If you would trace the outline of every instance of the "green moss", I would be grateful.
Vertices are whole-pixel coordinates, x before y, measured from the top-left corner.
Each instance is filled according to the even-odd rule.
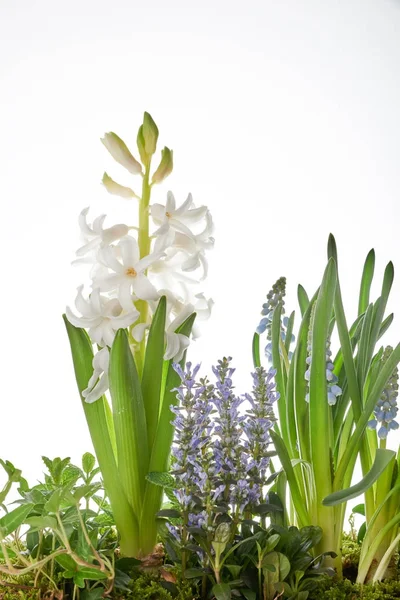
[[[40,600],[40,590],[36,588],[26,589],[20,589],[17,587],[6,585],[0,585],[0,596],[1,600]]]
[[[317,589],[311,592],[308,600],[391,600],[400,599],[400,581],[383,582],[372,585],[363,585],[355,584],[345,578],[343,581],[333,581],[329,579],[323,579]]]
[[[196,597],[193,588],[187,581],[181,585],[171,586],[171,592],[165,588],[171,584],[164,583],[164,581],[149,574],[143,573],[139,573],[132,581],[129,585],[130,591],[119,594],[116,591],[113,595],[114,600],[192,600]]]

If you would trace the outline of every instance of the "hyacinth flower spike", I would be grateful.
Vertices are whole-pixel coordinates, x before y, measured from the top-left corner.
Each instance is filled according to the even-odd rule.
[[[212,221],[207,206],[194,207],[192,195],[178,208],[172,192],[168,192],[166,204],[151,204],[152,185],[160,185],[173,169],[173,152],[164,146],[159,165],[152,171],[152,161],[157,149],[158,129],[150,114],[145,113],[137,138],[138,160],[119,136],[112,132],[106,133],[101,141],[112,157],[131,175],[140,178],[142,190],[140,195],[115,181],[105,172],[102,185],[113,196],[121,196],[138,214],[138,226],[116,225],[105,228],[106,215],[97,216],[90,225],[87,220],[88,208],[84,209],[79,216],[79,225],[84,243],[77,251],[78,262],[91,264],[90,275],[92,291],[87,299],[83,296],[83,286],[79,286],[75,304],[77,313],[68,307],[64,318],[70,341],[76,377],[88,425],[119,533],[122,554],[143,558],[153,550],[157,537],[156,514],[161,505],[163,491],[145,478],[148,471],[167,471],[173,432],[170,407],[177,400],[171,390],[179,384],[179,377],[172,366],[174,361],[181,361],[189,347],[196,306],[204,319],[210,314],[212,304],[196,286],[204,276],[205,254],[212,246],[210,239]],[[191,270],[192,278],[185,277],[184,270]],[[153,232],[150,214],[156,228]]]

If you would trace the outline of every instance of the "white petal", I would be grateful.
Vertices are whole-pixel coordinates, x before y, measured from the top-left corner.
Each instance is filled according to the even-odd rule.
[[[130,236],[126,236],[120,240],[119,245],[121,250],[122,260],[124,267],[135,267],[135,269],[140,257],[138,244],[136,240]]]
[[[166,256],[167,255],[163,252],[159,252],[155,253],[156,252],[153,253],[148,255],[139,260],[135,265],[135,269],[138,273],[142,272],[146,270],[155,262]]]
[[[116,259],[114,248],[110,246],[104,246],[99,252],[99,257],[104,264],[117,273],[124,273],[125,270],[123,265]]]
[[[110,355],[109,352],[108,348],[103,348],[97,352],[94,357],[93,361],[93,365],[94,369],[98,369],[104,372],[108,372]]]
[[[182,270],[186,272],[188,272],[196,270],[200,265],[199,254],[201,253],[196,253],[196,254],[190,257],[182,263]]]
[[[172,192],[170,191],[168,191],[167,195],[167,199],[165,208],[165,212],[174,213],[175,211],[176,203],[175,198]]]
[[[142,300],[156,300],[160,297],[155,287],[153,286],[145,275],[139,272],[136,277],[132,277],[132,288],[137,297]]]
[[[190,207],[193,203],[192,193],[189,193],[187,198],[179,208],[174,211],[174,216],[180,216],[184,214]]]
[[[106,216],[107,215],[103,214],[94,219],[92,226],[93,231],[96,235],[100,235],[103,229],[103,224],[106,217]]]
[[[132,328],[131,333],[132,337],[138,342],[140,342],[143,340],[144,334],[149,325],[145,323],[139,323]]]
[[[85,207],[81,212],[78,218],[78,220],[79,226],[82,232],[85,236],[92,236],[93,234],[93,230],[88,226],[86,218],[87,215],[90,207]]]
[[[110,244],[119,239],[126,236],[129,232],[129,227],[124,224],[117,224],[104,230],[101,235],[101,239],[104,244]]]
[[[133,308],[132,287],[133,281],[138,278],[130,277],[128,276],[122,280],[118,288],[118,298],[121,305],[126,312],[131,312]]]
[[[109,388],[108,375],[104,374],[99,380],[97,384],[91,391],[86,390],[81,394],[85,397],[85,402],[92,403],[101,398],[108,389]]]
[[[95,238],[79,248],[78,249],[75,254],[80,257],[83,256],[100,245],[101,241],[100,237],[95,237]]]
[[[108,291],[116,290],[124,279],[125,276],[114,273],[113,274],[109,274],[105,276],[100,277],[96,277],[93,283],[94,286],[99,287],[101,291],[110,292]]]
[[[104,345],[103,342],[103,330],[104,326],[102,321],[100,321],[100,322],[96,324],[97,325],[92,327],[88,330],[88,334],[90,338],[93,342],[94,343],[98,345]]]
[[[87,318],[83,317],[77,317],[71,310],[67,305],[66,310],[66,316],[69,322],[76,327],[80,328],[84,328],[91,327],[98,322],[98,317]]]
[[[101,315],[102,313],[103,306],[102,305],[100,294],[100,289],[98,288],[94,288],[90,296],[90,301],[92,308],[92,310],[93,314],[97,315]]]
[[[166,340],[167,344],[166,346],[166,350],[164,354],[164,360],[169,360],[173,358],[179,351],[180,346],[179,341],[178,335],[174,333],[167,333],[166,336]]]
[[[184,224],[180,221],[174,218],[170,218],[172,219],[169,219],[170,226],[175,229],[175,230],[183,233],[189,237],[194,237],[194,235],[190,229]]]
[[[166,208],[162,205],[158,203],[155,203],[151,205],[150,209],[150,213],[152,218],[155,223],[160,225],[164,223],[166,218],[167,218],[165,214],[166,212]]]
[[[208,210],[207,206],[203,206],[196,209],[192,209],[179,216],[179,219],[183,221],[193,223],[198,221],[202,219],[206,214]]]
[[[85,317],[91,318],[94,316],[92,307],[90,302],[84,299],[82,292],[84,286],[82,285],[77,288],[77,295],[75,301],[75,305],[78,311]]]
[[[134,310],[118,316],[111,319],[111,323],[114,329],[124,328],[128,327],[133,323],[139,318],[140,314],[137,310]]]
[[[111,347],[115,337],[115,333],[118,328],[119,327],[114,328],[109,320],[108,320],[104,322],[103,327],[103,337],[104,341],[107,346]]]
[[[182,334],[176,334],[179,340],[179,349],[178,353],[174,357],[176,362],[180,362],[182,360],[184,352],[188,347],[190,345],[190,341],[188,337]]]

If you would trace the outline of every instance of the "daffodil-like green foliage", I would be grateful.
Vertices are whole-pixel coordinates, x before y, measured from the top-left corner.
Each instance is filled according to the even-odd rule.
[[[371,250],[366,259],[361,280],[357,318],[349,325],[343,306],[338,270],[338,260],[335,240],[331,234],[328,244],[328,262],[320,286],[310,300],[303,287],[299,286],[298,295],[301,314],[301,321],[293,344],[294,313],[282,320],[282,299],[274,306],[264,308],[270,333],[266,352],[276,370],[276,383],[279,394],[278,407],[279,421],[271,434],[285,473],[279,476],[275,486],[284,502],[286,478],[290,494],[289,519],[299,526],[320,525],[324,533],[317,551],[334,551],[338,556],[334,561],[337,572],[341,573],[341,539],[347,500],[364,494],[367,531],[361,552],[358,581],[382,579],[399,542],[400,504],[400,480],[399,476],[400,454],[386,449],[386,438],[391,429],[396,429],[397,366],[400,360],[400,345],[384,350],[378,342],[393,321],[393,314],[384,317],[394,274],[392,262],[386,266],[379,298],[370,301],[370,291],[374,273],[375,253]],[[252,341],[255,366],[260,364],[260,326]],[[359,456],[364,478],[351,487],[355,463]],[[333,356],[331,342],[337,335],[340,345]],[[379,566],[375,574],[371,576],[371,565],[378,562]]]

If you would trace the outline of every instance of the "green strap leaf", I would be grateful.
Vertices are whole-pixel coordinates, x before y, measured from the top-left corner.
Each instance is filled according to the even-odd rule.
[[[326,346],[328,335],[328,330],[332,312],[337,281],[335,259],[330,258],[326,267],[316,303],[315,309],[314,320],[312,327],[312,359],[310,369],[309,393],[310,435],[311,455],[316,485],[317,507],[324,496],[332,490],[332,483],[330,475],[331,465],[331,459],[329,439],[329,433],[331,426],[331,421],[327,396],[326,365]]]
[[[146,352],[141,385],[146,417],[149,453],[151,453],[152,448],[157,429],[160,406],[162,383],[163,360],[165,341],[166,301],[166,297],[162,295],[152,320],[146,347]]]
[[[136,553],[137,548],[136,543],[138,536],[138,523],[125,494],[118,474],[116,457],[113,445],[115,438],[114,428],[108,402],[104,397],[91,404],[86,403],[81,392],[86,388],[93,371],[92,363],[93,359],[93,348],[89,337],[84,329],[77,328],[70,323],[64,314],[63,317],[70,343],[76,380],[94,449],[102,475],[106,492],[110,500],[114,517],[120,536],[121,551],[128,556]]]
[[[342,503],[359,496],[372,486],[389,464],[395,457],[395,452],[387,449],[377,449],[374,462],[371,469],[363,479],[356,484],[346,489],[337,491],[323,499],[323,504],[326,506],[334,506]]]
[[[308,307],[310,302],[307,294],[304,288],[300,283],[297,290],[298,300],[298,301],[300,308],[302,317],[303,317]]]
[[[255,368],[257,368],[261,366],[260,353],[260,337],[258,333],[255,333],[253,337],[252,346],[252,350],[253,364]]]
[[[126,330],[120,329],[116,334],[110,353],[109,380],[117,445],[118,461],[118,470],[125,493],[136,515],[140,514],[144,495],[145,483],[145,477],[148,471],[149,459],[146,418],[140,383]]]
[[[311,524],[309,518],[305,505],[304,499],[301,495],[294,470],[292,465],[291,460],[283,440],[278,434],[271,429],[270,434],[281,463],[286,475],[288,483],[290,488],[292,501],[299,520],[300,528]]]
[[[373,278],[375,265],[375,253],[374,249],[371,249],[366,258],[364,265],[360,287],[358,310],[358,316],[366,311],[369,304],[370,290]]]
[[[20,527],[24,522],[27,517],[33,509],[34,504],[30,503],[29,504],[25,504],[18,507],[7,514],[0,518],[0,539],[3,539]]]
[[[174,429],[171,423],[173,416],[169,406],[177,404],[176,393],[171,391],[179,385],[180,378],[173,368],[173,360],[164,361],[162,401],[157,430],[150,459],[148,472],[167,472]],[[141,538],[141,543],[143,551],[148,548],[148,552],[152,551],[156,538],[157,532],[155,516],[161,506],[163,493],[163,488],[147,481],[140,522]],[[189,336],[197,313],[193,313],[175,332]],[[186,356],[186,351],[180,363],[184,367]]]

